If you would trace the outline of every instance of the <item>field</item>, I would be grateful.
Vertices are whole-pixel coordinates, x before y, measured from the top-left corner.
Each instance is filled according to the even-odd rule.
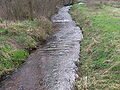
[[[88,2],[90,3],[82,4],[75,4],[72,8],[70,12],[78,25],[82,28],[83,32],[84,38],[81,42],[81,46],[80,61],[77,65],[79,69],[78,70],[79,77],[77,81],[76,82],[77,87],[78,85],[78,90],[119,90],[120,88],[120,8],[118,8],[120,5],[120,3],[112,2]]]

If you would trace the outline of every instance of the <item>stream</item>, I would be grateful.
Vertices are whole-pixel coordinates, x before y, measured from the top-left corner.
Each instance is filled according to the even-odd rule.
[[[82,38],[83,38],[82,33],[79,27],[77,27],[74,21],[73,21],[69,12],[71,6],[65,6],[59,10],[58,14],[54,15],[52,18],[52,20],[55,26],[55,28],[57,31],[53,36],[52,40],[48,41],[45,45],[39,48],[35,53],[31,55],[21,68],[17,70],[11,75],[6,78],[7,79],[3,81],[3,84],[0,90],[74,90],[74,86],[75,80],[77,77],[76,70],[77,68],[75,64],[79,59],[80,49],[80,45],[79,43]]]

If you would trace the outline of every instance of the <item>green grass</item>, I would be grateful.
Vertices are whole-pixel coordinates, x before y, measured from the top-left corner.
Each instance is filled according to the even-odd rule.
[[[98,3],[94,3],[89,5],[89,3],[83,5],[79,5],[77,4],[73,6],[70,12],[75,20],[76,20],[77,24],[81,26],[83,29],[84,38],[81,42],[81,50],[80,61],[78,64],[79,68],[78,72],[80,76],[77,82],[76,83],[79,89],[80,90],[119,90],[120,88],[120,9],[110,6],[102,5]]]
[[[52,23],[48,20],[36,20],[32,21],[23,21],[19,22],[11,23],[6,26],[4,24],[0,24],[0,77],[5,74],[7,74],[20,66],[25,60],[28,56],[29,55],[28,50],[34,48],[36,48],[37,45],[48,38],[54,31]]]

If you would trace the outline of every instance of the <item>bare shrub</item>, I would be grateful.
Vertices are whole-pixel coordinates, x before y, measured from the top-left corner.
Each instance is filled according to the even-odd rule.
[[[73,3],[74,0],[0,0],[0,18],[10,20],[20,20],[29,19],[36,18],[40,18],[44,16],[44,17],[48,17],[48,18],[56,12],[59,7],[60,7],[64,4],[69,4]]]

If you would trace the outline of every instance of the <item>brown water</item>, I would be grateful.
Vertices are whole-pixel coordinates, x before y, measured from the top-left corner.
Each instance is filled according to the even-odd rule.
[[[68,7],[64,7],[59,10],[58,14],[52,17],[52,21],[53,21],[55,25],[57,30],[58,30],[56,34],[54,35],[52,40],[51,40],[45,45],[37,50],[37,52],[33,54],[29,57],[27,61],[20,69],[16,71],[3,82],[3,86],[0,89],[1,90],[74,90],[73,86],[74,86],[75,79],[77,75],[76,74],[76,68],[75,62],[78,61],[79,57],[80,50],[80,46],[79,42],[82,38],[82,34],[80,28],[76,26],[69,13],[68,12],[70,8],[70,6],[66,6]]]

